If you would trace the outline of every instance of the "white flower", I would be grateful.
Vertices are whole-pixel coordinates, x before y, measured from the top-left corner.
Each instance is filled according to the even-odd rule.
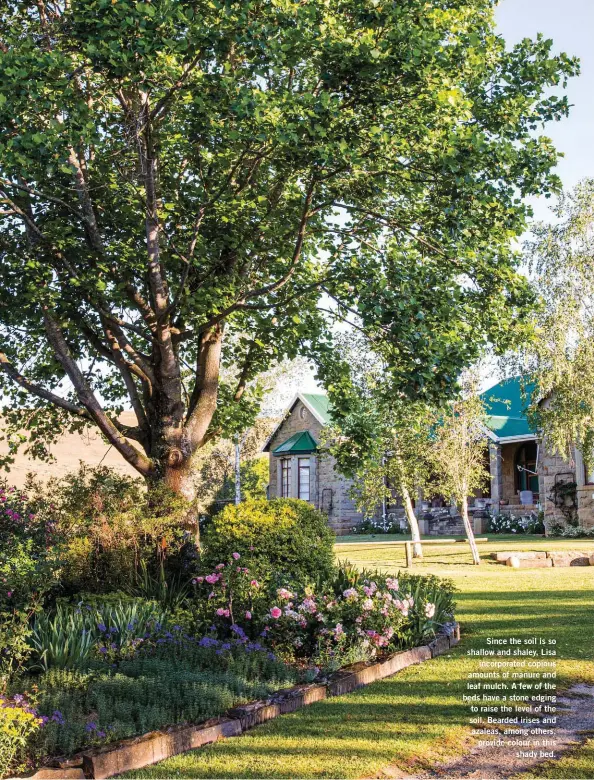
[[[427,603],[425,607],[425,614],[427,618],[431,619],[434,617],[435,613],[435,604],[431,603]]]

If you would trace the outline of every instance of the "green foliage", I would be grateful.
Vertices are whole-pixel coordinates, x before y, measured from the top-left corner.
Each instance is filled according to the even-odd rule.
[[[545,529],[542,512],[533,512],[527,515],[516,517],[509,514],[489,515],[487,522],[487,532],[493,534],[507,534],[511,533],[524,534],[545,534]]]
[[[153,598],[161,586],[165,597],[170,591],[179,592],[183,581],[188,581],[196,555],[193,538],[182,528],[187,509],[187,503],[161,486],[147,492],[139,480],[134,480],[106,467],[93,468],[81,463],[78,470],[45,485],[33,482],[30,486],[30,500],[41,514],[51,512],[52,543],[60,546],[62,564],[61,579],[62,593],[68,595],[89,591],[94,593],[139,588],[155,585],[148,597]],[[160,586],[162,571],[166,580]]]
[[[552,524],[548,531],[548,536],[573,539],[584,538],[594,538],[594,529],[590,528],[586,528],[579,526],[574,527],[570,526],[568,527],[561,524]]]
[[[241,431],[256,412],[259,397],[249,383],[276,360],[305,353],[316,361],[338,411],[346,409],[347,368],[334,349],[329,320],[355,317],[386,360],[386,377],[398,393],[437,399],[453,390],[461,367],[474,360],[487,339],[502,350],[513,341],[532,295],[517,270],[512,238],[524,232],[530,195],[547,195],[560,185],[552,171],[558,156],[549,139],[533,130],[568,113],[568,101],[558,93],[579,66],[541,36],[510,47],[496,34],[492,1],[370,3],[366,0],[209,3],[199,7],[189,0],[76,0],[51,7],[7,0],[0,16],[0,195],[3,202],[0,313],[5,434],[14,442],[9,459],[22,436],[33,455],[48,456],[47,444],[65,428],[80,430],[99,423],[114,447],[143,474],[158,482],[168,470],[171,454],[187,459],[218,427]],[[139,425],[121,426],[116,414],[133,404]],[[70,399],[52,393],[66,374],[76,388]],[[219,349],[228,375],[218,381]],[[328,316],[326,297],[337,302]],[[82,377],[76,365],[91,366]],[[181,436],[182,450],[170,441]]]
[[[41,715],[45,715],[48,721],[34,743],[30,745],[30,751],[42,756],[71,754],[83,747],[145,733],[169,725],[200,722],[221,714],[232,705],[263,697],[295,681],[295,673],[261,649],[247,652],[244,646],[219,643],[215,640],[204,646],[180,636],[176,639],[168,640],[128,660],[119,659],[114,670],[109,664],[98,664],[90,671],[52,669],[36,680],[39,689],[37,706]]]
[[[3,692],[12,674],[16,673],[27,661],[30,654],[29,638],[31,618],[42,610],[44,600],[57,585],[58,570],[56,561],[51,554],[46,555],[44,550],[37,549],[33,540],[23,541],[17,537],[10,542],[0,540],[0,693]]]
[[[130,595],[158,602],[165,608],[172,611],[181,608],[189,593],[189,580],[179,572],[167,577],[162,560],[160,563],[157,576],[152,575],[145,560],[141,560],[139,570],[136,574],[135,582],[126,589]]]
[[[0,779],[23,771],[28,768],[27,754],[29,745],[41,726],[41,720],[28,706],[21,706],[17,703],[4,697],[0,696]]]
[[[546,435],[548,446],[568,460],[574,459],[573,449],[576,444],[582,449],[588,472],[594,470],[594,312],[592,306],[594,291],[594,178],[581,181],[573,190],[562,195],[553,209],[551,223],[540,222],[531,227],[531,239],[525,242],[525,255],[540,304],[531,317],[531,338],[523,341],[518,351],[507,359],[508,370],[527,375],[534,384],[530,412],[534,426]]]
[[[138,599],[114,600],[105,603],[97,602],[93,604],[80,602],[76,607],[60,603],[50,612],[43,612],[35,619],[32,629],[30,642],[34,649],[33,668],[40,668],[46,671],[52,668],[65,669],[85,667],[92,653],[107,652],[107,648],[120,652],[129,645],[133,638],[142,637],[156,625],[163,626],[166,622],[166,613],[155,603]]]
[[[327,580],[333,573],[333,549],[334,537],[328,526],[326,517],[307,502],[296,499],[276,499],[271,501],[261,500],[251,500],[243,502],[237,506],[228,506],[217,515],[207,529],[204,536],[204,551],[201,562],[206,574],[211,571],[219,564],[231,560],[233,553],[240,553],[242,565],[248,568],[253,576],[265,583],[281,579],[279,585],[293,582],[302,584],[319,580]]]

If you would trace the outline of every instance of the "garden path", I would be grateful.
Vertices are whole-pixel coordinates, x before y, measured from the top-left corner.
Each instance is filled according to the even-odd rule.
[[[474,745],[464,754],[434,766],[429,770],[410,774],[395,766],[386,766],[375,778],[388,778],[396,780],[428,780],[432,778],[468,778],[474,780],[494,780],[532,774],[532,770],[548,762],[547,758],[518,756],[518,749],[502,746],[483,748]],[[594,686],[578,684],[559,695],[557,702],[557,723],[555,731],[555,761],[565,752],[583,743],[594,734]],[[518,737],[502,735],[501,739],[505,744],[514,740]],[[540,752],[528,749],[523,752]]]

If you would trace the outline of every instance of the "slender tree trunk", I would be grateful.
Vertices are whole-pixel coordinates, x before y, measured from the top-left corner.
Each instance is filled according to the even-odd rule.
[[[240,451],[239,434],[237,434],[235,438],[234,448],[235,456],[234,468],[235,480],[235,505],[238,505],[241,501],[241,484],[240,461]]]
[[[469,518],[468,507],[468,500],[465,493],[461,501],[461,510],[463,522],[466,533],[472,554],[474,565],[480,565],[480,558],[477,545],[475,539],[473,529]]]
[[[422,558],[423,556],[420,531],[417,517],[416,517],[408,489],[403,485],[400,486],[400,491],[403,501],[406,515],[411,531],[411,536],[414,543],[413,548],[413,557],[418,558]]]

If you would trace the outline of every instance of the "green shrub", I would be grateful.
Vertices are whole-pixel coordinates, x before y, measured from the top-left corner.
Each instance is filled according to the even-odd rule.
[[[28,766],[28,748],[43,722],[37,715],[34,709],[27,706],[26,702],[19,703],[24,697],[18,697],[17,701],[6,698],[0,696],[0,779],[14,773],[24,771]]]
[[[327,518],[307,502],[296,499],[276,499],[271,501],[261,500],[248,500],[236,506],[228,506],[215,517],[204,535],[204,551],[201,563],[205,571],[210,572],[220,563],[231,560],[233,553],[240,553],[242,565],[249,569],[253,576],[265,583],[275,581],[279,584],[304,584],[308,582],[324,582],[334,575],[333,543],[335,538],[328,526]]]
[[[167,583],[175,579],[189,581],[197,556],[193,536],[182,528],[187,511],[187,502],[165,489],[147,492],[142,482],[120,474],[114,470],[103,466],[94,468],[81,464],[79,470],[44,485],[31,479],[29,486],[29,501],[43,515],[51,512],[53,537],[51,542],[60,545],[62,552],[61,590],[64,595],[72,595],[83,591],[104,592],[142,587],[142,580],[158,580],[162,569]]]
[[[29,640],[31,618],[42,610],[45,597],[57,586],[58,562],[51,553],[36,547],[33,539],[23,541],[16,537],[10,542],[0,544],[0,694],[4,690],[12,674],[16,673],[27,662],[30,652]]]

